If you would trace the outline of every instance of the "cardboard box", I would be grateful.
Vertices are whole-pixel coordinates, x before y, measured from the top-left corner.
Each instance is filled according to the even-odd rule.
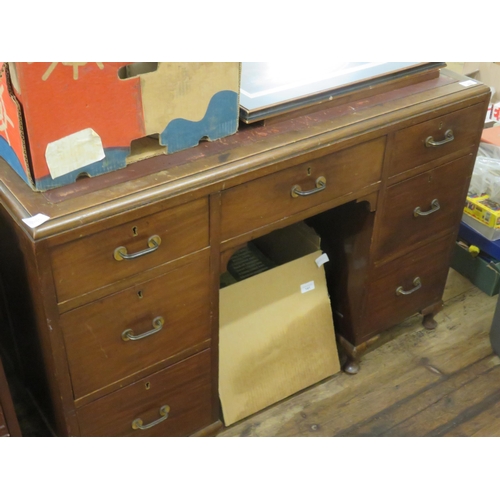
[[[478,195],[469,192],[464,209],[464,213],[462,220],[478,231],[490,240],[495,240],[500,238],[500,204],[492,201],[488,195]]]
[[[457,242],[454,251],[451,263],[451,267],[468,279],[476,286],[485,293],[490,296],[496,295],[500,289],[500,262],[496,260],[488,260],[479,255],[474,257],[468,250],[467,245],[461,242]]]
[[[498,148],[500,151],[500,127],[490,127],[492,128],[487,128],[483,130],[481,137],[481,143],[485,143]],[[499,157],[497,152],[490,157]]]
[[[480,249],[482,253],[487,255],[491,259],[500,261],[500,241],[493,241],[487,238],[464,221],[461,221],[458,234],[459,238],[471,245],[475,245]]]
[[[340,371],[331,309],[324,271],[321,261],[317,265],[316,260],[322,257],[318,237],[309,239],[312,230],[293,226],[273,233],[254,242],[272,261],[281,264],[273,268],[220,290],[219,385],[219,391],[225,424],[230,425]],[[284,257],[284,250],[292,251]]]
[[[203,139],[215,140],[237,132],[238,127],[240,63],[114,63],[7,63],[1,63],[0,98],[0,154],[33,189],[42,191],[74,182],[80,176],[95,176],[124,167],[130,162],[163,153],[169,154],[195,146]],[[131,157],[132,143],[137,143],[140,155]]]

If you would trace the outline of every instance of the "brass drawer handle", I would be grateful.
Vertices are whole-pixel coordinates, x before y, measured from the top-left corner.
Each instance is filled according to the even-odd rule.
[[[399,286],[396,290],[396,295],[409,295],[420,289],[422,285],[421,281],[419,277],[416,277],[413,281],[414,288],[410,289],[412,290],[405,291],[402,286]]]
[[[454,135],[452,130],[448,129],[445,133],[444,139],[440,141],[434,141],[433,137],[431,136],[427,137],[426,141],[425,142],[426,147],[437,147],[453,141],[454,139]]]
[[[132,428],[135,430],[146,430],[151,428],[166,420],[168,418],[170,409],[169,405],[165,405],[160,408],[159,412],[161,416],[160,418],[148,424],[144,424],[141,418],[135,419],[132,423]]]
[[[416,207],[414,210],[414,217],[422,216],[426,216],[431,214],[439,210],[440,209],[440,205],[437,199],[433,199],[431,203],[431,210],[423,212],[420,207]]]
[[[119,247],[114,250],[114,256],[115,260],[120,261],[125,259],[128,260],[137,258],[155,251],[158,249],[161,243],[161,238],[157,235],[152,235],[148,240],[148,248],[144,250],[132,254],[128,254],[126,247],[122,246]]]
[[[324,176],[320,176],[316,181],[316,188],[308,191],[302,191],[300,185],[294,185],[291,189],[291,196],[295,198],[302,196],[307,196],[312,195],[321,191],[326,188],[326,180]]]
[[[148,331],[144,333],[135,336],[132,329],[128,329],[122,332],[121,336],[123,341],[133,340],[131,341],[139,340],[159,332],[162,328],[164,324],[164,320],[161,316],[155,318],[152,322],[154,329]]]

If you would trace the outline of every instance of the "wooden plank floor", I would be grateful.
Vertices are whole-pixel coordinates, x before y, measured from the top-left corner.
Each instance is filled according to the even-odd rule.
[[[356,375],[338,374],[224,430],[219,436],[470,436],[500,436],[500,360],[492,351],[489,339],[489,332],[497,297],[489,297],[456,272],[450,271],[444,297],[444,308],[436,317],[439,326],[433,331],[426,331],[421,325],[420,318],[415,316],[385,333],[385,343],[377,346],[363,357],[360,372]]]

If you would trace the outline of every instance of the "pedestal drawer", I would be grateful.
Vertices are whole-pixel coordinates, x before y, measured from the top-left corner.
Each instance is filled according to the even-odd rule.
[[[210,314],[209,251],[205,249],[194,263],[184,266],[166,274],[62,315],[61,320],[75,400],[103,387],[149,367],[210,338]]]
[[[389,176],[393,176],[420,165],[452,153],[472,146],[478,143],[480,137],[478,133],[482,128],[485,110],[483,103],[443,115],[397,132],[395,137],[392,160],[389,166]]]
[[[431,305],[440,301],[443,293],[449,268],[449,264],[454,241],[453,235],[438,240],[402,258],[397,259],[383,266],[373,273],[373,281],[368,285],[364,321],[365,326],[363,337],[359,339],[359,343],[373,335],[372,334],[397,323]]]
[[[77,412],[82,436],[187,436],[212,423],[210,350],[208,349],[164,370],[156,373],[110,395],[102,398],[81,408]]]
[[[221,221],[222,241],[264,226],[325,202],[374,184],[380,180],[385,141],[384,137],[328,155],[224,191],[222,195],[222,212]],[[292,195],[292,190],[303,194]]]
[[[401,251],[442,232],[449,232],[457,227],[460,219],[474,161],[473,157],[469,155],[387,188],[383,201],[383,205],[377,215],[380,229],[374,246],[375,260],[381,260],[390,255]]]
[[[96,289],[183,256],[208,246],[208,200],[204,198],[199,200],[126,223],[83,239],[71,242],[54,248],[51,255],[56,290],[59,303],[84,294]],[[130,258],[122,258],[123,253]]]

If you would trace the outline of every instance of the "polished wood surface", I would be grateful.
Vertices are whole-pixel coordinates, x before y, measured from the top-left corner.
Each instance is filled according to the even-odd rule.
[[[78,227],[80,236],[94,232],[90,224],[118,214],[124,219],[136,216],[129,210],[142,208],[153,213],[155,208],[147,208],[157,200],[163,203],[162,210],[181,203],[196,194],[196,198],[206,193],[226,189],[280,169],[286,168],[299,156],[306,162],[309,156],[321,157],[325,148],[326,154],[359,143],[359,136],[363,134],[366,141],[405,126],[426,121],[426,113],[436,114],[462,109],[466,101],[472,103],[483,103],[488,89],[481,85],[465,87],[459,83],[466,78],[444,70],[439,78],[426,81],[359,100],[354,99],[337,107],[288,120],[271,127],[249,127],[221,141],[201,143],[198,147],[174,155],[160,156],[130,165],[125,169],[109,173],[99,178],[83,179],[74,184],[41,194],[32,192],[10,168],[2,168],[0,191],[3,204],[16,219],[41,212],[46,214],[52,219],[33,230],[20,226],[35,239],[58,235],[54,242],[62,242],[77,235],[62,235],[64,231]],[[110,220],[109,228],[117,224]]]
[[[163,275],[61,315],[61,326],[64,336],[75,399],[79,399],[108,385],[119,382],[121,386],[126,378],[167,360],[177,354],[199,344],[210,341],[209,266],[209,251],[203,251],[196,261]],[[131,335],[138,336],[154,329],[153,320],[159,317],[164,321],[159,331],[147,337],[135,340],[124,340],[122,336],[124,331],[131,330]]]
[[[206,350],[172,366],[160,371],[110,395],[89,404],[78,410],[81,435],[86,436],[181,436],[194,433],[212,424],[211,391],[211,373],[210,350]],[[133,421],[140,418],[146,426],[160,419],[159,409],[165,405],[170,408],[167,419],[146,430],[132,428]]]
[[[462,202],[467,191],[474,163],[473,157],[466,156],[387,188],[380,211],[380,217],[384,222],[378,233],[378,238],[374,246],[374,255],[376,260],[382,261],[395,254],[404,254],[409,250],[418,246],[431,237],[448,233],[456,228],[461,215],[456,209]],[[433,207],[433,200],[437,200],[437,206]],[[421,215],[415,215],[416,209]]]
[[[2,363],[0,358],[0,437],[21,437],[21,432],[18,421],[9,387]]]
[[[357,344],[366,340],[375,333],[379,332],[411,315],[415,311],[421,311],[427,306],[439,302],[443,292],[455,237],[448,235],[400,258],[392,261],[374,271],[371,276],[371,282],[367,287],[364,327],[353,343]],[[414,281],[418,279],[418,284]]]
[[[380,182],[385,139],[382,138],[310,161],[305,162],[300,165],[224,191],[222,195],[221,237],[224,242],[236,236],[285,218],[309,208],[319,206],[325,202],[340,197],[348,192],[356,192]],[[316,180],[322,176],[325,180],[325,189],[309,196],[291,197],[291,189],[297,185],[302,191],[316,190]]]
[[[23,263],[25,278],[16,284],[13,274],[10,278],[18,302],[10,307],[29,319],[21,339],[27,383],[35,387],[41,405],[58,435],[136,435],[131,422],[140,417],[145,424],[160,420],[160,408],[166,404],[176,411],[146,431],[147,435],[188,435],[216,428],[221,418],[218,396],[218,280],[230,253],[256,237],[306,218],[317,230],[324,246],[332,252],[327,273],[337,336],[362,351],[383,329],[420,310],[429,320],[439,310],[453,240],[480,134],[480,114],[486,112],[490,90],[483,85],[461,86],[463,78],[444,71],[439,77],[346,102],[269,125],[244,127],[235,135],[179,153],[145,160],[119,171],[45,193],[34,193],[0,160],[1,231],[7,239],[10,258]],[[453,165],[454,180],[447,185],[443,208],[434,228],[406,233],[407,243],[400,243],[404,225],[396,218],[390,204],[397,203],[401,214],[413,211],[417,202],[426,210],[427,190],[437,192],[444,184],[445,165]],[[160,332],[142,340],[123,342],[121,334],[126,328],[146,332],[157,313],[173,318],[173,326],[164,337]],[[426,133],[438,137],[441,124],[454,126],[454,141],[422,153]],[[160,235],[160,247],[130,260],[115,260],[115,249],[125,246],[128,255],[147,250],[149,237]],[[422,279],[422,289],[404,297],[407,307],[395,302],[397,286],[409,290],[417,272]],[[325,189],[295,199],[291,194],[294,184],[309,192],[321,174],[327,179]],[[43,212],[51,219],[36,229],[27,228],[21,218]],[[378,258],[374,251],[376,242],[383,242]]]
[[[445,114],[411,127],[405,128],[395,134],[395,143],[393,153],[393,159],[388,172],[391,177],[397,174],[451,153],[456,152],[475,144],[477,140],[477,130],[482,128],[484,121],[484,104],[475,105],[452,113]],[[452,133],[453,139],[448,142],[445,135],[449,129]],[[426,142],[430,138],[438,145],[430,147]]]
[[[194,202],[161,212],[151,216],[129,222],[75,241],[54,248],[51,253],[52,265],[59,303],[136,274],[149,268],[157,266],[208,246],[208,201],[203,198]],[[156,234],[162,239],[156,251],[132,260],[116,260],[114,256],[116,248],[125,247],[129,255],[148,249],[148,239]]]

